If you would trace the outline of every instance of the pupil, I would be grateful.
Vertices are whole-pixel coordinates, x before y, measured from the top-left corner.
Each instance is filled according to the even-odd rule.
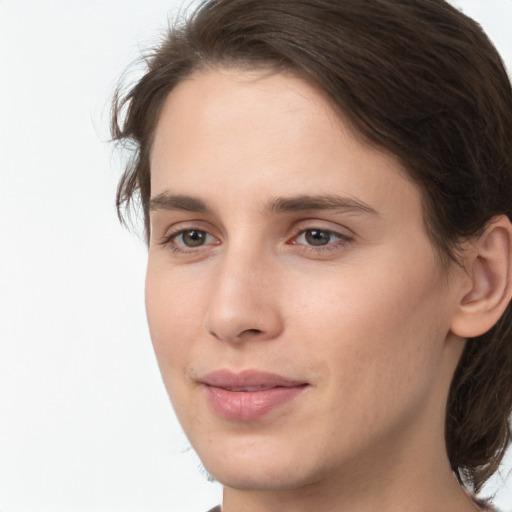
[[[183,233],[182,237],[184,245],[191,247],[195,247],[203,245],[205,241],[206,235],[205,231],[191,230]]]
[[[315,246],[320,246],[328,244],[330,240],[330,236],[329,232],[327,232],[320,230],[309,230],[305,232],[305,238],[308,244]]]

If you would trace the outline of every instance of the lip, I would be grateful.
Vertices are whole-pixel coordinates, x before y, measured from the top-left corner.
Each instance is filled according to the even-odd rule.
[[[208,374],[200,380],[203,385],[208,400],[214,411],[219,415],[230,420],[250,422],[262,417],[293,399],[307,388],[309,383],[292,379],[276,374],[254,370],[246,370],[238,373],[234,373],[228,370],[218,370]]]

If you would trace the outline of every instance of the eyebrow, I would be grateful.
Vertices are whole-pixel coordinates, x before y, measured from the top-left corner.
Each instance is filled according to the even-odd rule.
[[[182,195],[173,195],[166,192],[164,192],[150,199],[149,206],[149,211],[168,210],[207,213],[211,213],[210,209],[205,202],[192,196]]]
[[[271,200],[267,205],[267,209],[275,213],[286,212],[324,210],[335,210],[355,212],[360,212],[378,216],[380,214],[373,207],[358,199],[349,196],[327,195],[300,195],[292,197],[282,197]]]
[[[339,210],[345,212],[359,212],[379,216],[379,213],[373,207],[358,199],[348,196],[342,196],[326,194],[322,195],[303,195],[288,197],[278,197],[270,200],[266,206],[266,210],[275,213],[308,211],[327,210]],[[183,195],[175,195],[168,192],[163,192],[150,199],[149,207],[150,211],[166,210],[171,211],[179,211],[203,213],[212,213],[211,208],[202,200],[193,196]]]

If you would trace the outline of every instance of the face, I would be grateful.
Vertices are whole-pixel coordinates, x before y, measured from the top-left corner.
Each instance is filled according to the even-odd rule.
[[[393,157],[366,144],[349,129],[314,88],[290,74],[265,74],[236,70],[197,73],[177,87],[167,99],[158,124],[151,156],[151,236],[146,287],[146,304],[151,335],[163,378],[180,422],[208,471],[227,486],[242,489],[291,489],[325,480],[350,469],[386,462],[442,431],[444,407],[449,379],[444,362],[454,296],[424,229],[420,194]]]

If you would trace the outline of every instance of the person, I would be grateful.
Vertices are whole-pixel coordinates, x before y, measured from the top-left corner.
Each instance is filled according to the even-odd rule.
[[[147,59],[148,70],[128,92],[115,94],[112,118],[113,140],[131,145],[133,153],[118,186],[117,203],[122,220],[131,207],[141,208],[148,247],[146,303],[150,333],[163,379],[181,425],[208,472],[224,485],[222,511],[466,512],[491,509],[492,504],[476,497],[486,480],[496,471],[509,444],[512,397],[511,281],[512,197],[512,90],[500,57],[478,24],[442,0],[206,0],[175,26]]]

